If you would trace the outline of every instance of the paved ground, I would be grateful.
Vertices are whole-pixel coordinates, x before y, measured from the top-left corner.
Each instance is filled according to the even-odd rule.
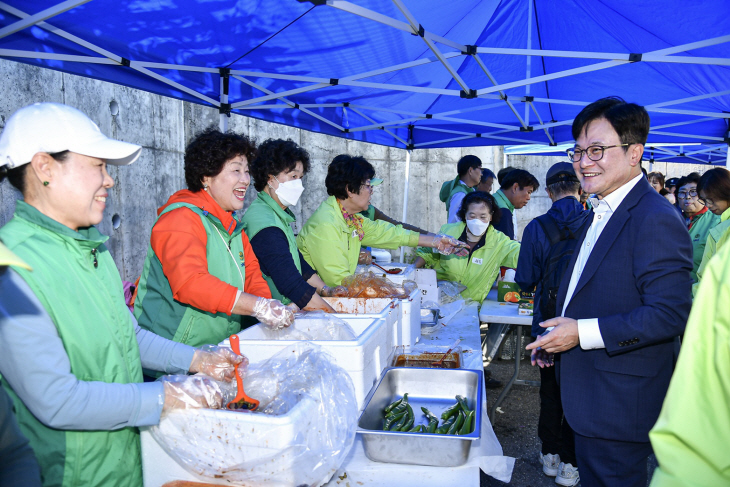
[[[481,473],[481,487],[495,487],[508,485],[514,487],[556,487],[554,479],[544,475],[538,459],[541,444],[537,434],[537,423],[539,411],[538,387],[514,386],[501,405],[502,414],[497,413],[494,428],[495,433],[503,448],[504,454],[515,458],[516,460],[511,482],[506,484]],[[506,384],[514,371],[514,360],[495,360],[487,368],[492,371],[492,376]],[[522,360],[520,370],[520,379],[539,381],[539,371],[531,366],[528,360]],[[487,389],[488,402],[493,404],[502,389]],[[653,473],[656,463],[652,458],[649,463],[649,470]]]

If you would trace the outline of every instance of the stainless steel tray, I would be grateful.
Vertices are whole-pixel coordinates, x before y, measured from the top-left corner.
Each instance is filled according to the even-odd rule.
[[[389,368],[384,371],[379,382],[365,402],[365,407],[358,423],[358,433],[362,435],[364,450],[369,459],[380,462],[450,467],[463,465],[467,461],[472,441],[480,438],[482,388],[483,384],[483,372],[478,370],[419,368]],[[474,432],[463,436],[382,431],[384,408],[392,402],[402,397],[406,393],[416,416],[415,424],[427,424],[425,417],[421,417],[421,406],[425,406],[435,415],[439,417],[443,411],[454,404],[456,394],[467,398],[468,406],[476,411]]]

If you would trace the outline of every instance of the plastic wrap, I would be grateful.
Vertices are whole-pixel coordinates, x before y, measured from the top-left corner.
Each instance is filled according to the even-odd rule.
[[[326,352],[314,344],[303,342],[284,349],[270,359],[249,366],[244,381],[245,393],[261,401],[257,412],[208,411],[173,411],[150,431],[162,448],[187,470],[203,481],[264,486],[283,486],[318,485],[328,480],[341,465],[354,443],[358,413],[353,385],[347,373],[336,365]],[[223,382],[225,396],[234,392],[235,387]]]
[[[376,275],[371,272],[367,272],[344,277],[341,288],[332,297],[365,298],[389,298],[406,299],[418,285],[413,281],[404,281],[402,286],[398,286],[384,277]]]
[[[450,303],[458,300],[463,299],[460,293],[468,288],[460,283],[452,281],[438,281],[438,286],[440,293],[439,300],[439,304],[442,305]]]
[[[163,416],[172,414],[176,411],[189,409],[212,408],[221,408],[223,405],[223,393],[219,386],[221,384],[206,376],[202,375],[189,376],[185,375],[166,375],[157,379],[164,385],[164,401],[162,413]]]
[[[266,339],[273,340],[301,340],[305,341],[318,340],[354,340],[357,336],[351,327],[343,320],[333,315],[320,311],[297,313],[294,323],[291,327],[277,330],[273,330],[267,327],[262,327],[262,331]]]
[[[195,351],[190,367],[190,371],[200,373],[219,381],[231,381],[234,377],[234,365],[239,364],[239,369],[245,369],[248,365],[248,359],[244,356],[237,355],[228,348],[210,345],[204,345]]]

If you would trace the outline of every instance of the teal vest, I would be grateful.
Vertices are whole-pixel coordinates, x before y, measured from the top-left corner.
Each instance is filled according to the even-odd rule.
[[[264,191],[258,193],[257,197],[250,206],[244,215],[241,221],[248,237],[252,239],[262,230],[266,228],[273,227],[278,228],[283,231],[287,239],[289,250],[295,265],[300,274],[302,273],[298,247],[297,246],[295,237],[290,224],[297,220],[290,209],[284,210]],[[279,300],[284,304],[292,303],[290,299],[279,292],[270,276],[263,273],[262,274],[270,289],[273,298]]]
[[[95,227],[83,228],[76,232],[44,215],[23,201],[18,201],[14,217],[0,231],[0,237],[9,249],[33,267],[34,271],[13,267],[34,293],[56,327],[70,361],[71,371],[79,380],[124,384],[142,382],[141,362],[134,327],[125,303],[121,279],[113,260],[104,244],[108,237],[101,235]],[[40,423],[26,407],[8,384],[2,382],[13,400],[16,416],[23,432],[29,440],[41,467],[44,486],[78,486],[82,485],[139,487],[142,483],[139,434],[137,428],[129,427],[113,431],[85,431],[52,429]],[[39,349],[27,351],[29,360],[43,360],[43,344],[38,344]]]
[[[164,275],[161,263],[150,244],[139,284],[134,313],[141,327],[171,340],[197,347],[207,344],[217,344],[232,334],[238,333],[241,329],[242,319],[241,315],[207,312],[175,300],[169,283]],[[169,205],[157,218],[168,212],[182,208],[187,208],[199,216],[207,235],[206,255],[209,273],[224,282],[243,290],[245,281],[245,266],[243,245],[241,235],[244,227],[238,223],[231,236],[216,217],[192,204],[179,202]]]

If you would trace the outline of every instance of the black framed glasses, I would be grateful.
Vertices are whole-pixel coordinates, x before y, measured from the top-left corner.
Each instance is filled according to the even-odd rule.
[[[627,144],[620,144],[608,146],[593,145],[583,149],[576,148],[565,150],[572,162],[578,162],[582,159],[584,152],[590,161],[598,161],[602,159],[605,150],[617,147],[626,147],[632,144],[625,143]]]
[[[699,202],[706,206],[714,206],[714,200],[711,198],[704,198],[700,196],[701,197],[698,197]]]
[[[687,199],[693,199],[698,197],[698,193],[695,189],[691,189],[688,191],[684,190],[680,191],[677,192],[677,196],[678,198]]]

